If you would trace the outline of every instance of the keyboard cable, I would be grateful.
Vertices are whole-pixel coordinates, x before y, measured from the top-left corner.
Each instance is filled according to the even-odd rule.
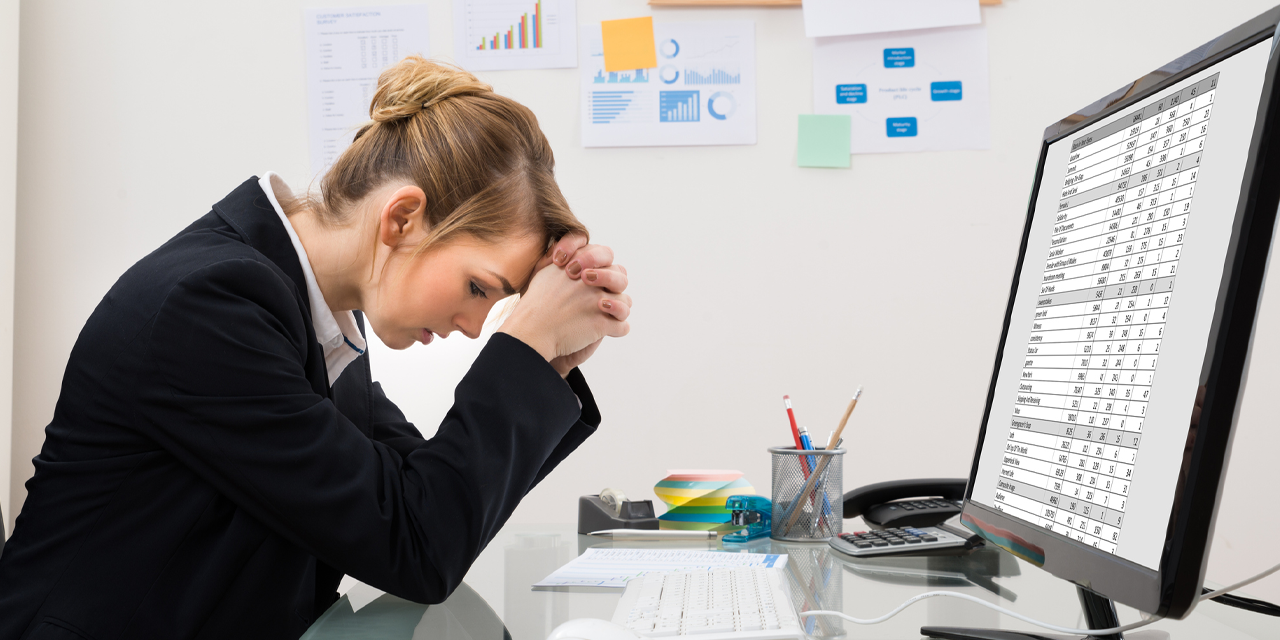
[[[1147,617],[1139,621],[1116,627],[1104,629],[1075,629],[1042,622],[971,595],[952,591],[931,591],[916,596],[907,600],[891,611],[879,617],[867,619],[856,618],[837,611],[821,610],[812,610],[799,613],[799,617],[822,616],[834,616],[856,624],[867,625],[877,624],[893,617],[915,603],[932,597],[953,597],[973,602],[1027,623],[1060,633],[1091,635],[1106,635],[1120,633],[1148,625],[1163,618],[1158,616]],[[1280,570],[1280,563],[1263,572],[1219,590],[1207,590],[1198,597],[1197,601],[1219,598],[1235,590],[1253,583]],[[1261,604],[1276,608],[1274,604],[1233,596],[1237,599]],[[1231,607],[1241,605],[1223,602]]]

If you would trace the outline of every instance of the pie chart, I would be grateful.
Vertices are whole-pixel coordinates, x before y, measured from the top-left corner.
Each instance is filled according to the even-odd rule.
[[[707,103],[707,113],[717,120],[726,120],[736,109],[736,101],[730,93],[721,91],[711,95]]]
[[[677,41],[673,39],[668,39],[659,44],[659,51],[664,58],[670,59],[676,57],[679,53],[680,47]]]

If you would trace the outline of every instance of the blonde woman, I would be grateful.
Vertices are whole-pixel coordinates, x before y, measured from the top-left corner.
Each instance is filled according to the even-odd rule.
[[[627,275],[605,247],[591,245],[553,179],[553,154],[532,113],[461,70],[411,56],[382,74],[371,108],[372,118],[321,181],[317,196],[295,196],[275,173],[245,181],[192,225],[127,271],[101,302],[78,337],[21,515],[0,560],[0,638],[297,638],[334,600],[343,573],[407,599],[431,603],[445,599],[527,492],[595,430],[601,417],[578,367],[606,337],[628,333]],[[516,293],[523,295],[457,388],[454,405],[432,439],[424,439],[370,378],[364,325],[397,350],[459,333],[476,339],[494,302]]]

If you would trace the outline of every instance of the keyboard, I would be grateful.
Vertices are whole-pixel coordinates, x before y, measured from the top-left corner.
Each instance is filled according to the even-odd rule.
[[[613,622],[646,637],[695,637],[702,640],[787,640],[804,638],[803,632],[786,586],[786,578],[778,568],[742,567],[692,571],[651,572],[630,580],[613,617]]]

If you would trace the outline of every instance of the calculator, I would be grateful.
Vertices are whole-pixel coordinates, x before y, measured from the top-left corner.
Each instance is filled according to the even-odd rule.
[[[903,527],[878,530],[843,533],[829,539],[829,546],[845,554],[856,557],[870,557],[901,554],[920,555],[953,555],[967,552],[973,546],[968,538],[962,537],[940,527]]]

